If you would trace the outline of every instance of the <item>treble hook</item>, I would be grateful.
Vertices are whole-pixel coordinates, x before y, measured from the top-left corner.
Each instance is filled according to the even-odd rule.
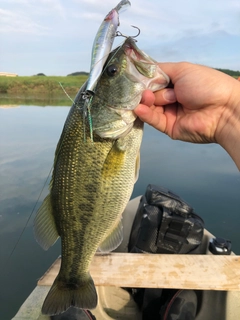
[[[135,38],[139,36],[141,31],[139,30],[141,29],[136,26],[131,25],[132,27],[138,30],[138,31],[137,35],[131,37],[134,38]]]
[[[141,31],[140,30],[138,27],[131,25],[131,27],[136,28],[138,31],[137,35],[133,36],[131,36],[131,38],[135,38],[139,36]],[[120,31],[117,31],[115,36],[118,37],[116,36],[121,36],[127,38],[130,36],[123,35]]]

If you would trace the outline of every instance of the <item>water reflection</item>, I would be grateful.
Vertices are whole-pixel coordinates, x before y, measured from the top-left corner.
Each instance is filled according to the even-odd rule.
[[[68,112],[69,107],[44,107],[22,106],[18,108],[0,109],[0,247],[1,279],[0,288],[5,288],[0,293],[1,306],[0,311],[0,319],[8,320],[16,313],[21,304],[35,286],[38,278],[42,275],[60,253],[59,242],[47,252],[43,251],[34,240],[32,232],[32,217],[12,257],[7,261],[8,256],[13,249],[35,205],[52,166],[55,148]],[[139,179],[134,188],[133,197],[144,192],[148,183],[155,183],[169,188],[181,196],[192,205],[197,213],[203,217],[207,228],[215,234],[231,239],[236,253],[240,253],[240,239],[238,226],[240,221],[240,200],[239,196],[240,184],[239,172],[227,153],[216,145],[194,145],[172,140],[146,125],[141,152],[141,167]],[[37,204],[38,206],[48,191],[46,186]]]
[[[30,94],[17,94],[19,93],[13,94],[0,94],[0,108],[3,106],[7,107],[12,106],[18,106],[22,105],[29,106],[33,105],[38,106],[69,106],[73,103],[69,99],[64,92],[59,93],[61,94],[50,94],[42,93],[41,95],[37,94],[38,95]],[[74,99],[74,95],[70,95],[72,99]]]
[[[13,108],[17,108],[21,106],[17,104],[0,104],[0,108],[5,109]]]

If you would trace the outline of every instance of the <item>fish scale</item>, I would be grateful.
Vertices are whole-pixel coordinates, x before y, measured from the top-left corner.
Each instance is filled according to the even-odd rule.
[[[120,187],[124,184],[123,177],[130,176],[123,171],[129,168],[122,168],[120,164],[125,162],[120,160],[119,154],[123,157],[126,152],[113,148],[116,143],[120,143],[119,141],[114,144],[111,140],[105,140],[101,139],[97,136],[94,137],[94,144],[89,139],[83,144],[82,117],[79,117],[79,122],[67,123],[66,128],[71,128],[65,130],[63,136],[63,141],[60,140],[62,156],[59,157],[55,165],[56,170],[53,174],[52,195],[52,202],[59,204],[54,206],[54,212],[58,213],[57,217],[62,216],[61,220],[56,219],[57,230],[61,230],[69,222],[68,213],[73,209],[76,213],[75,220],[76,222],[84,208],[86,214],[81,219],[78,226],[79,238],[80,238],[83,227],[91,226],[86,233],[93,236],[98,244],[103,235],[97,239],[97,234],[102,234],[103,230],[105,234],[107,226],[104,222],[102,229],[99,223],[99,219],[101,219],[101,212],[105,212],[105,208],[108,198],[113,199],[113,196],[117,196],[111,185],[115,183]],[[84,238],[83,236],[78,250],[72,248],[66,243],[67,252],[78,251],[80,256],[80,252],[89,252],[84,247]],[[110,211],[106,219],[110,227],[113,219],[115,221],[114,205],[110,206]],[[72,207],[71,209],[66,208],[62,214],[62,203],[65,203],[66,193],[69,197],[68,201]],[[132,190],[126,190],[121,198],[128,199]],[[135,166],[135,155],[133,151],[130,158],[134,159],[132,165]],[[77,260],[87,263],[86,259],[82,259],[78,256]],[[97,214],[97,218],[96,225],[93,225],[95,214]],[[74,111],[69,121],[77,116]],[[81,148],[75,148],[75,153],[72,146],[76,146],[78,143]],[[93,190],[88,189],[89,183],[94,186]],[[101,171],[103,178],[99,177],[99,181],[96,179]],[[86,185],[80,182],[84,180],[88,180]],[[131,143],[131,135],[127,137]],[[67,176],[68,183],[66,184],[65,176]],[[61,235],[63,244],[65,239]],[[75,132],[75,141],[72,133]],[[79,198],[74,196],[79,193]],[[71,265],[67,260],[66,265]],[[136,152],[140,149],[138,145]],[[100,229],[98,233],[95,229]],[[84,269],[81,265],[80,270]],[[113,212],[111,220],[111,211]],[[75,242],[68,241],[71,244]],[[130,167],[129,161],[127,166]],[[133,171],[132,176],[136,173]],[[101,193],[101,197],[97,196]],[[55,189],[57,195],[55,196]],[[66,169],[66,163],[68,164]]]
[[[95,93],[91,101],[92,129],[83,114],[85,101],[82,94],[85,90],[87,83],[81,88],[70,111],[65,124],[55,153],[54,168],[49,192],[38,212],[34,222],[34,228],[36,239],[43,248],[47,250],[60,236],[61,240],[61,268],[43,304],[42,310],[44,314],[52,315],[62,313],[71,306],[87,309],[95,308],[97,304],[97,295],[94,283],[89,273],[90,263],[97,249],[103,252],[108,252],[115,249],[121,242],[123,237],[121,220],[121,216],[130,198],[139,170],[139,153],[143,131],[143,123],[134,115],[133,110],[140,101],[143,89],[157,90],[167,86],[169,79],[152,59],[137,48],[133,39],[128,38],[121,47],[112,52],[109,57],[96,87]],[[108,67],[114,66],[115,73],[108,72]],[[149,63],[152,73],[147,73]],[[91,138],[91,129],[93,134],[93,142]],[[156,70],[153,77],[152,70]],[[147,64],[146,68],[141,66]]]

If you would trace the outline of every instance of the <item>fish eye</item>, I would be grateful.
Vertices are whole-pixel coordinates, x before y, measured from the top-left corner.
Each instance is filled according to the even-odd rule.
[[[113,65],[109,65],[106,70],[106,71],[108,75],[108,76],[112,77],[117,73],[118,69],[116,65],[112,64]]]

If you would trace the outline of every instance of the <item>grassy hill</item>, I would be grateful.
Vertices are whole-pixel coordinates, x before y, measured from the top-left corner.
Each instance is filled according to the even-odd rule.
[[[87,80],[87,75],[79,75],[77,76],[68,76],[64,77],[58,76],[29,76],[7,77],[0,77],[0,94],[21,94],[25,95],[30,94],[39,94],[43,93],[52,94],[58,94],[63,92],[63,91],[59,83],[59,81],[69,95],[76,94],[81,86]]]
[[[0,94],[6,94],[15,95],[17,94],[26,96],[30,94],[33,95],[38,95],[42,94],[55,95],[63,94],[63,91],[59,83],[62,85],[65,90],[69,95],[74,96],[78,91],[84,82],[87,80],[88,74],[83,72],[76,72],[66,76],[29,76],[7,77],[4,76],[0,77]],[[240,71],[232,71],[234,70],[215,68],[218,70],[236,78],[240,77]]]
[[[224,69],[216,68],[216,70],[220,71],[229,75],[236,78],[240,77],[240,71],[236,71],[228,69]]]

